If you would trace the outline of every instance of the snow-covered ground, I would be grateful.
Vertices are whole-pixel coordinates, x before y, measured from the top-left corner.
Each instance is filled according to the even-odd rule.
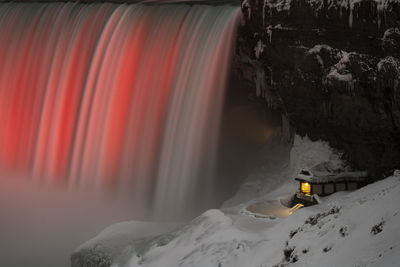
[[[113,225],[98,236],[82,245],[78,249],[73,259],[84,260],[98,266],[149,266],[153,267],[194,266],[264,267],[271,266],[399,266],[400,252],[400,172],[396,172],[392,176],[353,192],[341,192],[322,199],[322,204],[301,209],[289,216],[289,209],[281,204],[297,189],[297,185],[293,180],[293,176],[303,167],[310,167],[327,160],[338,160],[338,155],[324,142],[312,142],[307,138],[296,137],[289,155],[287,146],[274,140],[262,154],[260,167],[246,180],[238,193],[219,210],[209,210],[184,226],[173,224],[146,224],[135,222]]]

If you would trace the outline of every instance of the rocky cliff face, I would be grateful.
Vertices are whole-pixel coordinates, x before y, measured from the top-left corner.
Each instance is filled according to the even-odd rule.
[[[334,147],[345,151],[347,159],[357,168],[369,170],[376,179],[384,172],[400,167],[400,0],[243,0],[242,5],[243,17],[238,40],[236,62],[240,76],[256,89],[257,96],[264,99],[271,108],[280,109],[289,122],[292,128],[302,135],[307,134],[310,138],[327,140]]]

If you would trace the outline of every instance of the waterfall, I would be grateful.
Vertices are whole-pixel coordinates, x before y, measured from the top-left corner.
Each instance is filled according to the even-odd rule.
[[[212,194],[216,152],[221,113],[239,12],[238,7],[227,5],[220,6],[179,4],[128,4],[94,3],[90,4],[68,3],[11,3],[0,3],[0,115],[0,169],[3,176],[20,175],[41,183],[47,183],[65,186],[72,190],[103,190],[130,196],[132,202],[147,205],[158,214],[178,214],[204,200],[206,191]]]

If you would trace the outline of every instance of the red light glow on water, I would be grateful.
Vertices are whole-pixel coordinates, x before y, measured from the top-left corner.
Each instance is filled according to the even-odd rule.
[[[0,6],[0,108],[0,169],[2,173],[17,173],[41,182],[64,184],[72,188],[108,188],[119,193],[130,193],[139,203],[148,201],[154,204],[156,210],[166,212],[184,209],[194,198],[197,186],[202,185],[210,190],[217,138],[221,111],[232,43],[238,16],[238,9],[234,7],[212,7],[204,5],[170,5],[162,6],[97,4],[83,5],[69,3],[50,4],[19,4],[7,3]]]

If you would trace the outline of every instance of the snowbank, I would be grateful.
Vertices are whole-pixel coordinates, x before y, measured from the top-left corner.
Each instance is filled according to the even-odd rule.
[[[72,266],[96,266],[100,267],[105,266],[109,266],[113,261],[117,261],[121,262],[126,260],[134,250],[137,251],[145,250],[147,246],[151,246],[153,240],[157,238],[160,235],[172,231],[181,225],[177,223],[159,223],[145,222],[129,221],[115,224],[103,230],[99,235],[79,246],[71,258]]]
[[[257,229],[241,228],[236,225],[232,217],[217,210],[208,211],[180,231],[168,244],[153,247],[143,256],[133,255],[127,266],[228,266],[232,267],[253,266],[281,266],[285,265],[306,266],[397,266],[400,259],[400,209],[397,204],[400,200],[400,176],[392,176],[383,181],[368,186],[352,193],[344,193],[336,194],[329,198],[321,205],[303,209],[284,219],[276,219],[280,222],[273,225],[266,223],[272,220],[268,218],[262,219],[266,222],[264,230]],[[113,266],[124,266],[116,262]]]
[[[287,242],[286,249],[292,251],[286,259],[302,266],[397,266],[400,259],[400,248],[399,243],[400,231],[400,218],[398,205],[400,198],[400,177],[393,176],[349,194],[336,194],[329,198],[323,205],[313,208],[313,213],[299,225],[298,220],[294,225],[298,228],[292,229]],[[397,257],[392,257],[397,254]],[[391,261],[396,258],[396,261]]]
[[[338,159],[338,155],[324,142],[312,142],[307,138],[296,137],[293,147],[290,152],[290,160],[282,156],[283,163],[279,166],[268,165],[266,161],[246,183],[257,180],[259,186],[254,199],[248,200],[248,191],[242,189],[244,197],[239,194],[230,202],[235,205],[241,198],[245,203],[218,210],[209,210],[185,226],[168,233],[129,241],[129,245],[115,249],[116,255],[109,259],[113,267],[127,266],[131,267],[192,266],[204,267],[227,266],[232,267],[289,266],[397,266],[400,259],[400,205],[400,172],[398,171],[392,176],[353,192],[341,192],[322,199],[322,204],[301,209],[290,216],[280,214],[259,216],[253,212],[243,209],[246,205],[264,200],[264,205],[253,206],[257,209],[267,207],[272,210],[279,196],[290,188],[292,173],[306,167],[310,167],[327,160]],[[110,236],[117,240],[121,238],[130,239],[129,234],[117,237],[111,228],[83,247],[89,249],[101,245],[113,247],[115,243],[109,242]],[[124,224],[114,227],[125,229],[115,231],[122,234],[127,228]],[[281,170],[280,185],[269,179],[276,179]],[[280,156],[272,153],[266,159]],[[264,176],[259,176],[264,169]]]

